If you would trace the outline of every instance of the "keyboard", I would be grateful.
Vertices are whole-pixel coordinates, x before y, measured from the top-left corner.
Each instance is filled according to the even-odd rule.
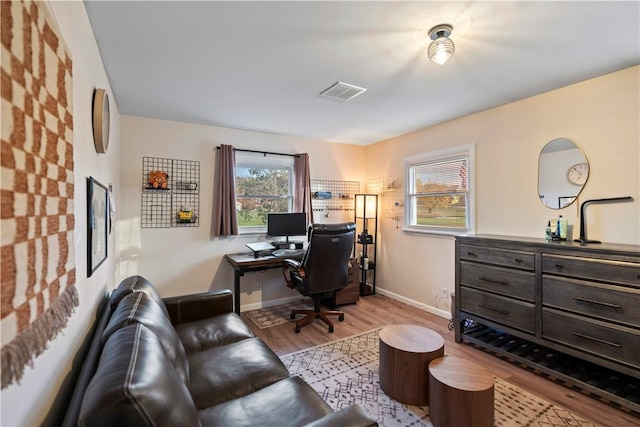
[[[276,257],[296,257],[304,255],[305,251],[305,249],[277,249],[272,252],[272,255]]]

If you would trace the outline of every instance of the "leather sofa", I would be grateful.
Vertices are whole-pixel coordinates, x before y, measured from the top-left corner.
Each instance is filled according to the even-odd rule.
[[[138,275],[124,280],[109,296],[94,334],[75,387],[63,425],[96,426],[278,426],[378,426],[377,422],[371,419],[359,406],[355,405],[334,412],[318,393],[299,377],[291,375],[275,353],[260,339],[255,336],[245,322],[232,311],[233,295],[229,290],[217,291],[162,299],[149,281]]]

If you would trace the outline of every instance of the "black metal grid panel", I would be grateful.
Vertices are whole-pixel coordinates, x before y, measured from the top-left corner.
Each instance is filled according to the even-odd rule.
[[[199,226],[199,196],[196,194],[177,193],[172,195],[172,212],[175,220],[173,221],[172,226],[177,227],[195,227]],[[184,208],[193,211],[193,216],[190,222],[180,222],[178,219],[178,212]]]
[[[142,195],[141,218],[141,228],[166,228],[171,227],[174,216],[171,211],[171,194],[167,192],[153,191],[155,192],[144,192]]]
[[[199,226],[199,218],[200,162],[196,161],[149,157],[143,157],[142,178],[141,228],[195,227]],[[158,170],[167,173],[167,189],[155,189],[149,186],[149,172]],[[187,208],[192,210],[194,214],[193,219],[189,222],[180,222],[178,214],[182,208]]]
[[[171,179],[173,182],[172,193],[187,193],[191,194],[195,193],[199,193],[200,169],[200,162],[196,161],[180,160],[173,160],[172,170],[173,174]]]
[[[199,192],[200,170],[200,163],[196,161],[178,160],[173,160],[173,166],[172,211],[177,219],[173,222],[173,226],[180,227],[195,227],[199,226]],[[189,209],[194,213],[191,222],[180,222],[178,219],[178,212],[184,208]]]
[[[360,192],[360,183],[356,181],[319,180],[311,179],[312,205],[313,211],[354,211],[354,195]],[[332,193],[330,198],[317,197],[322,195],[316,193]]]
[[[142,188],[146,190],[153,191],[166,191],[171,190],[172,186],[172,159],[149,157],[143,157],[142,180]],[[168,174],[168,188],[159,190],[157,189],[150,188],[149,183],[149,173],[152,171],[159,171],[164,172]]]
[[[369,179],[367,182],[367,191],[373,194],[377,194],[381,196],[382,216],[386,218],[392,218],[399,221],[403,214],[404,196],[402,189],[402,182],[400,176],[393,176],[389,177]]]

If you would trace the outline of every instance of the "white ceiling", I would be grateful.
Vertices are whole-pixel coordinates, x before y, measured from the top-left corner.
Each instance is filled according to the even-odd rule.
[[[125,114],[365,145],[639,64],[640,60],[640,1],[507,2],[503,1],[429,2],[338,1],[232,2],[210,1],[84,1],[120,112]],[[442,67],[430,62],[425,55],[429,28],[445,22],[455,25],[451,37],[456,45],[455,57]],[[349,102],[331,101],[318,94],[338,80],[368,89]]]

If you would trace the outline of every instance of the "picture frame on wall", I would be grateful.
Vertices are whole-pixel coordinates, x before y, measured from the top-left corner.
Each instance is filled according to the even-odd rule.
[[[87,277],[90,277],[107,258],[108,254],[108,229],[109,207],[109,197],[107,187],[102,184],[92,177],[88,177],[87,182]]]

